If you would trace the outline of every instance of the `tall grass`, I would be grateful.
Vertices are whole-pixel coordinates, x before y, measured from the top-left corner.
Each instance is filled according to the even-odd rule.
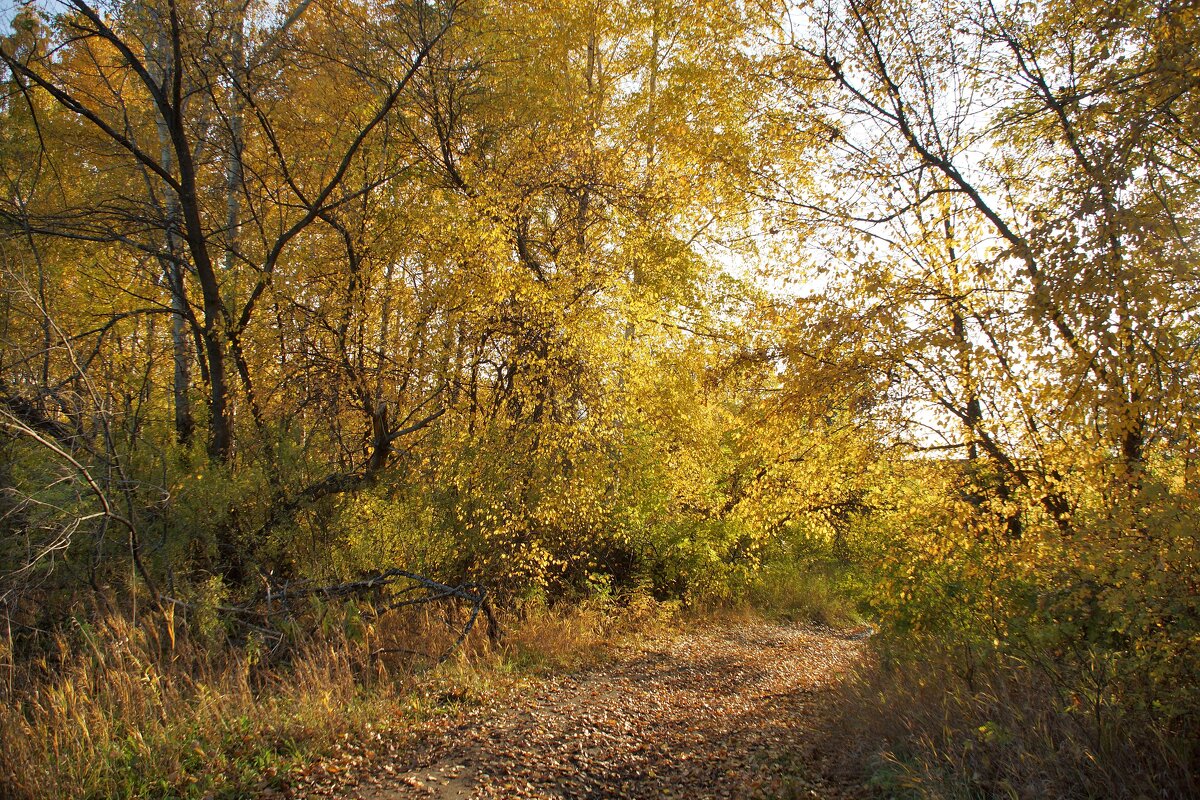
[[[535,604],[508,615],[504,644],[496,646],[478,628],[448,662],[438,667],[433,659],[455,640],[455,621],[439,608],[397,614],[374,626],[327,623],[321,633],[276,654],[255,638],[238,641],[180,624],[165,615],[142,615],[136,623],[121,615],[74,623],[39,643],[37,656],[26,651],[14,660],[14,640],[1,643],[0,662],[7,667],[0,679],[0,797],[27,800],[70,798],[236,798],[289,787],[293,776],[346,738],[384,731],[399,735],[440,710],[446,699],[496,691],[516,672],[577,667],[601,656],[615,639],[662,626],[674,611],[640,595],[622,602],[593,600],[558,610]]]
[[[549,606],[539,600],[520,607],[512,620],[506,642],[506,656],[517,668],[533,672],[568,671],[603,660],[613,652],[615,646],[632,638],[641,638],[668,630],[681,612],[679,602],[658,602],[643,592],[638,591],[619,598],[600,596],[558,606]]]
[[[811,561],[807,562],[782,562],[770,565],[755,576],[745,590],[744,600],[751,607],[767,615],[790,621],[817,623],[831,627],[842,627],[862,621],[851,595],[843,584],[847,581],[846,568],[830,562]]]
[[[266,667],[259,645],[206,647],[185,631],[172,631],[170,619],[145,618],[136,626],[126,617],[110,617],[94,624],[77,623],[74,630],[59,633],[40,658],[14,667],[0,712],[0,781],[4,795],[16,798],[87,797],[234,797],[281,782],[289,767],[307,753],[322,751],[340,734],[376,716],[397,696],[383,666],[371,663],[363,648],[350,646],[342,636],[299,644],[286,662]]]
[[[1072,687],[1086,684],[1083,676],[1052,675],[1027,662],[997,653],[981,659],[963,649],[942,646],[893,661],[884,659],[846,686],[839,717],[845,738],[864,749],[857,755],[871,760],[872,782],[883,796],[923,798],[1190,798],[1200,796],[1197,766],[1197,729],[1167,728],[1164,724],[1111,707],[1103,720]]]

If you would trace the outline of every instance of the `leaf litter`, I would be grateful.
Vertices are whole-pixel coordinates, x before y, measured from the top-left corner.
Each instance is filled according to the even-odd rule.
[[[839,743],[830,737],[833,692],[839,682],[864,660],[866,631],[845,632],[814,625],[740,621],[718,623],[645,641],[618,651],[612,662],[575,674],[553,676],[534,682],[527,692],[507,694],[459,710],[434,731],[393,742],[376,733],[374,742],[346,742],[343,758],[314,768],[304,794],[359,800],[432,800],[666,798],[860,798],[867,791],[845,766]]]

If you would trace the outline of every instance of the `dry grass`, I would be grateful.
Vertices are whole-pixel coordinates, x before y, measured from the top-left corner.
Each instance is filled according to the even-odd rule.
[[[300,645],[288,662],[269,669],[260,665],[255,646],[208,651],[178,631],[172,644],[168,620],[146,618],[137,627],[120,618],[111,618],[96,626],[78,629],[74,636],[60,635],[40,661],[20,666],[0,712],[0,779],[6,796],[23,798],[215,796],[235,796],[282,781],[289,767],[307,752],[322,750],[341,734],[376,716],[395,698],[391,683],[356,649],[340,638]]]
[[[1200,796],[1196,774],[1196,729],[1170,732],[1150,721],[1108,710],[1108,719],[1100,723],[1076,695],[1051,682],[1044,673],[1015,660],[997,658],[966,673],[960,654],[944,652],[889,667],[877,666],[846,687],[839,722],[846,743],[858,743],[857,761],[870,763],[875,787],[883,796],[923,798],[1187,798]]]
[[[143,616],[136,625],[121,616],[72,627],[41,643],[40,655],[13,660],[13,641],[0,645],[6,670],[0,684],[0,796],[30,800],[94,797],[240,797],[289,786],[293,772],[330,751],[348,734],[355,737],[367,730],[401,732],[440,710],[441,698],[491,692],[515,671],[572,668],[598,658],[615,639],[663,624],[670,611],[641,597],[628,603],[592,602],[561,610],[530,607],[504,621],[508,634],[502,645],[493,645],[478,627],[454,658],[440,666],[419,653],[440,654],[454,640],[456,620],[428,610],[391,618],[379,626],[328,626],[322,635],[294,645],[282,658],[252,641],[238,644],[190,633],[164,616]]]
[[[746,599],[751,607],[768,615],[792,621],[812,622],[836,628],[862,622],[852,601],[838,585],[836,569],[832,567],[788,565],[776,565],[764,571],[748,589]]]
[[[536,672],[573,670],[606,658],[615,646],[634,636],[642,637],[666,629],[680,613],[678,603],[659,603],[641,592],[617,601],[608,598],[592,599],[559,607],[548,607],[541,603],[533,603],[521,608],[510,626],[506,642],[506,655],[519,668]]]

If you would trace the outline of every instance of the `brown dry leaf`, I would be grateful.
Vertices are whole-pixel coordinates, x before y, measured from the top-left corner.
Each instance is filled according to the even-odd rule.
[[[373,751],[363,749],[364,771],[379,779],[373,788],[342,786],[338,796],[382,800],[434,797],[443,800],[586,798],[761,798],[799,795],[820,786],[820,798],[860,798],[863,789],[816,773],[832,757],[816,738],[817,721],[826,710],[828,693],[864,653],[862,639],[821,627],[745,622],[695,630],[645,643],[644,647],[584,674],[549,676],[524,698],[493,698],[484,707],[461,712],[422,752],[394,752],[376,757]]]

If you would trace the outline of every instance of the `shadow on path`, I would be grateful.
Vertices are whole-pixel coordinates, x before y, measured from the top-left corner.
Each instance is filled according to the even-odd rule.
[[[864,637],[812,626],[743,622],[705,628],[645,645],[641,654],[581,674],[551,678],[539,684],[532,696],[510,701],[515,707],[476,709],[406,765],[382,764],[376,774],[362,777],[341,796],[366,800],[524,798],[845,798],[858,797],[858,789],[823,774],[829,757],[819,733],[836,682],[862,660]]]

